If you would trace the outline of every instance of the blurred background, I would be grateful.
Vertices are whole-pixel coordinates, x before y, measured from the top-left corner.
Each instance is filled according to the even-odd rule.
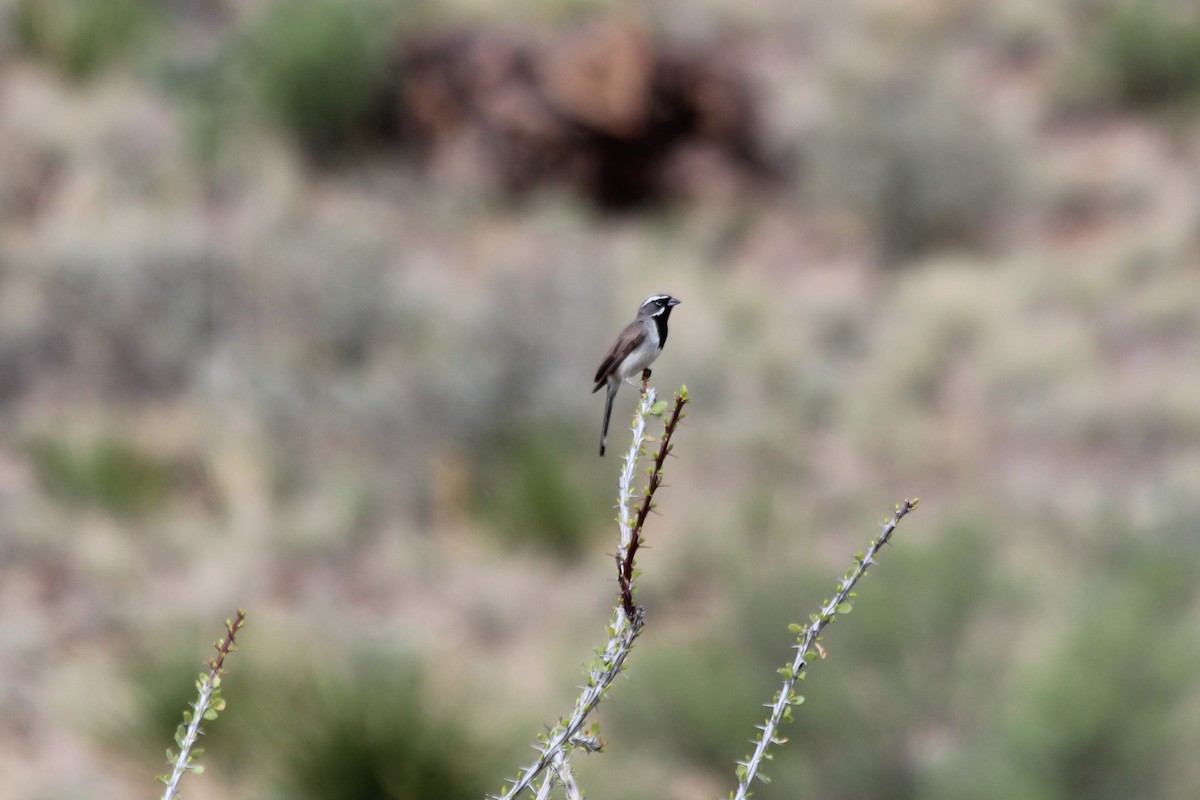
[[[663,394],[686,382],[694,398],[640,562],[648,628],[599,717],[610,748],[579,765],[589,796],[657,800],[725,796],[788,653],[787,623],[804,620],[902,497],[923,497],[812,669],[804,703],[757,798],[1182,798],[1200,794],[1200,216],[1200,7],[1190,0],[740,0],[511,0],[0,0],[0,772],[4,799],[148,797],[206,649],[239,604],[250,613],[200,775],[184,785],[189,798],[476,798],[516,772],[540,726],[566,711],[615,601],[613,500],[622,433],[596,458],[602,403],[589,381],[610,340],[651,292],[681,297],[654,381]],[[614,432],[631,416],[634,392],[618,396]]]

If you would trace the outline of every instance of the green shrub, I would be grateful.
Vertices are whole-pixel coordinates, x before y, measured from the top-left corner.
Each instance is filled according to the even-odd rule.
[[[236,56],[255,101],[264,113],[276,120],[314,162],[328,163],[362,148],[376,136],[394,98],[389,97],[388,86],[391,47],[399,19],[394,5],[380,0],[279,0],[252,26]]]
[[[732,772],[734,761],[744,756],[746,738],[754,732],[753,726],[762,723],[766,713],[761,706],[778,687],[772,665],[748,661],[744,653],[712,639],[687,642],[686,646],[668,647],[647,646],[638,653],[638,681],[622,687],[611,703],[616,741],[628,741],[631,746],[675,749],[677,757],[716,776]],[[777,770],[770,771],[773,778],[779,778]]]
[[[1164,0],[1144,2],[1117,2],[1107,10],[1077,70],[1085,75],[1083,93],[1095,99],[1138,109],[1157,109],[1184,104],[1195,104],[1200,97],[1200,13],[1194,4],[1186,6]]]
[[[262,730],[256,741],[261,750],[257,756],[273,762],[274,779],[285,796],[303,800],[407,800],[477,798],[483,795],[489,773],[489,759],[468,742],[464,730],[430,710],[420,680],[410,665],[377,655],[355,656],[347,669],[300,670],[271,676],[270,688],[259,686],[260,695],[248,708],[257,717],[250,724]],[[225,697],[235,709],[238,697],[232,684]],[[245,691],[254,691],[254,681],[246,683]]]
[[[987,726],[948,761],[931,784],[930,800],[968,796],[985,800],[1015,797],[1105,800],[1132,797],[1196,797],[1200,791],[1200,775],[1193,766],[1200,739],[1200,724],[1195,713],[1200,696],[1194,673],[1200,649],[1195,598],[1200,569],[1194,546],[1196,531],[1194,511],[1178,521],[1175,532],[1142,529],[1118,524],[1109,532],[1102,523],[1087,533],[1089,547],[1073,550],[1072,557],[1082,555],[1089,574],[1059,608],[1041,610],[1062,619],[1044,648],[1016,659],[1005,701]]]
[[[170,463],[147,454],[125,443],[109,438],[82,444],[58,438],[36,437],[27,443],[26,450],[40,485],[50,495],[66,502],[87,506],[94,506],[120,516],[136,516],[161,508],[169,499],[178,479],[178,470]]]
[[[258,790],[255,796],[292,798],[296,800],[461,800],[481,798],[496,766],[489,750],[473,740],[461,724],[446,718],[430,707],[419,671],[407,658],[371,650],[329,653],[318,663],[303,659],[279,660],[282,651],[265,653],[261,632],[254,648],[239,654],[221,688],[227,707],[217,727],[202,741],[208,768],[234,784]],[[181,712],[195,696],[194,680],[208,655],[176,632],[152,649],[130,653],[126,672],[132,691],[126,714],[99,723],[98,734],[111,748],[129,754],[131,742],[157,764],[178,725]]]
[[[603,503],[587,490],[584,478],[573,469],[561,440],[545,434],[536,434],[529,438],[512,440],[503,450],[506,455],[494,469],[480,497],[480,509],[486,518],[494,521],[499,534],[510,544],[532,546],[564,559],[574,558],[583,553]]]
[[[155,0],[20,0],[13,9],[13,28],[17,42],[26,52],[50,63],[72,79],[83,80],[91,77],[102,68],[123,55],[152,28],[159,14]]]

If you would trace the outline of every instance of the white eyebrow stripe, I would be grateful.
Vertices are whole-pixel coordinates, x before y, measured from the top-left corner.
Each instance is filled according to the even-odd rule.
[[[660,300],[664,300],[668,299],[669,295],[659,294],[648,297],[642,304],[643,307],[652,303]]]

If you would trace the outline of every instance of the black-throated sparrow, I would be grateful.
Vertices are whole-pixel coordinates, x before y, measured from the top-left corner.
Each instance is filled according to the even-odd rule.
[[[649,367],[661,353],[668,336],[668,320],[671,310],[681,302],[668,294],[657,294],[649,297],[641,304],[636,317],[619,335],[606,354],[595,375],[593,394],[603,386],[607,386],[607,390],[599,455],[604,456],[613,400],[622,382],[630,382],[633,377]]]

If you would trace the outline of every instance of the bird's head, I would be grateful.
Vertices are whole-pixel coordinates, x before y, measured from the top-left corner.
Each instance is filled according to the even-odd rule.
[[[639,316],[650,317],[657,317],[666,318],[673,307],[680,304],[679,300],[667,294],[657,294],[649,297],[642,303],[639,312]]]

